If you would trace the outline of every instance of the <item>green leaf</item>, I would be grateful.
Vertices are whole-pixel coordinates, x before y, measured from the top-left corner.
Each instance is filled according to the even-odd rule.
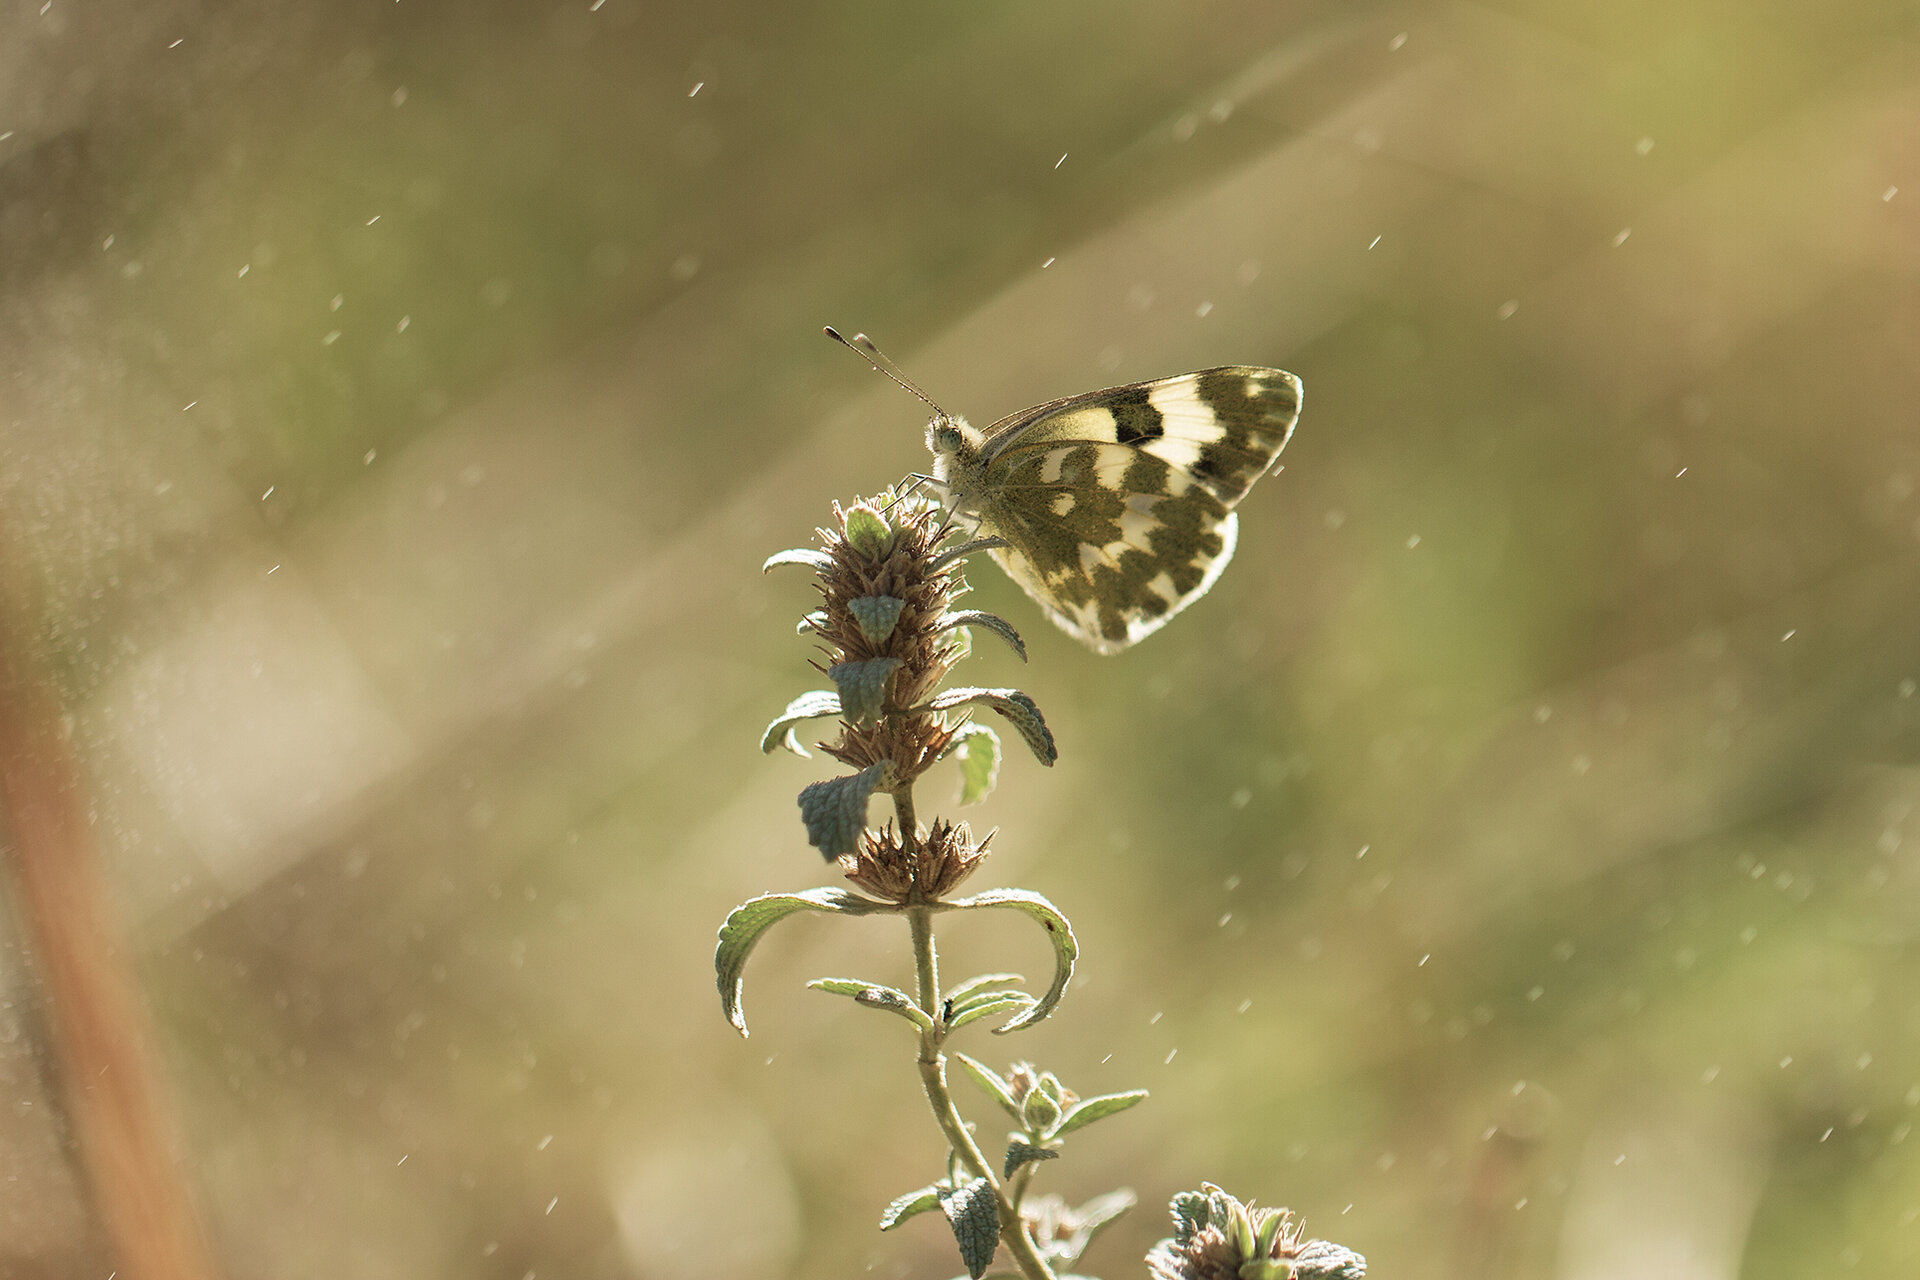
[[[956,627],[949,632],[949,638],[942,652],[941,658],[949,668],[956,666],[972,655],[972,633],[967,627]]]
[[[848,601],[848,608],[864,637],[874,645],[883,644],[892,633],[906,604],[905,600],[890,596],[863,596]]]
[[[1366,1266],[1364,1257],[1343,1246],[1323,1240],[1312,1240],[1304,1243],[1292,1261],[1295,1280],[1365,1280]]]
[[[860,554],[870,559],[881,559],[891,549],[894,531],[881,514],[868,505],[860,504],[847,511],[845,518],[846,541]]]
[[[996,1071],[968,1055],[955,1051],[952,1056],[958,1060],[976,1084],[994,1100],[999,1103],[1012,1119],[1018,1122],[1021,1118],[1020,1104],[1014,1098],[1011,1083]]]
[[[1026,993],[1017,989],[991,989],[970,993],[958,999],[946,1001],[943,1005],[943,1011],[950,1019],[975,1008],[984,1002],[999,1001],[1011,996],[1025,996]]]
[[[894,671],[902,665],[902,659],[888,657],[835,664],[829,668],[827,673],[837,686],[843,717],[855,724],[867,724],[878,718],[884,707],[887,683]]]
[[[1032,1145],[1014,1137],[1009,1143],[1004,1162],[1003,1177],[1011,1178],[1017,1170],[1026,1164],[1059,1157],[1059,1151]]]
[[[1045,1018],[1058,1003],[1071,977],[1078,950],[1077,943],[1066,917],[1043,896],[1029,891],[1009,888],[992,890],[944,904],[947,909],[1009,908],[1028,914],[1047,932],[1055,954],[1056,968],[1054,980],[1048,991],[1027,1011],[995,1031],[1002,1034],[1030,1026]]]
[[[743,1007],[744,967],[754,947],[773,924],[800,911],[858,915],[900,911],[895,904],[874,901],[841,888],[821,888],[798,893],[762,895],[738,906],[728,916],[720,929],[715,956],[717,983],[725,1016],[744,1038],[748,1034]]]
[[[973,1022],[1016,1009],[1023,1010],[1035,1003],[1034,997],[1024,992],[1000,992],[987,995],[950,1014],[947,1024],[950,1029],[957,1029]]]
[[[971,723],[960,727],[953,750],[961,771],[962,783],[959,803],[966,805],[979,803],[991,792],[996,782],[1001,756],[1001,745],[998,735],[988,726]]]
[[[1169,1207],[1175,1230],[1174,1240],[1184,1247],[1208,1224],[1211,1215],[1209,1195],[1199,1191],[1183,1191],[1172,1198]]]
[[[1059,1100],[1040,1088],[1036,1088],[1029,1091],[1022,1101],[1022,1123],[1028,1132],[1038,1135],[1049,1135],[1063,1113]]]
[[[822,978],[809,981],[808,986],[828,993],[848,996],[864,1006],[896,1013],[911,1022],[922,1031],[931,1031],[934,1025],[931,1017],[903,992],[884,985],[849,979]]]
[[[880,1230],[887,1231],[912,1217],[939,1207],[939,1198],[943,1192],[951,1189],[948,1183],[935,1183],[897,1198],[886,1207],[879,1224]]]
[[[939,1204],[952,1229],[969,1276],[977,1280],[984,1275],[999,1242],[999,1220],[997,1199],[990,1183],[979,1177],[940,1195]]]
[[[1024,976],[1019,974],[1002,972],[976,975],[955,985],[945,993],[943,1000],[946,1005],[951,1006],[978,992],[991,987],[1005,986],[1024,982]]]
[[[763,573],[777,566],[792,564],[809,566],[817,570],[822,570],[832,567],[833,563],[832,557],[825,552],[812,549],[797,548],[781,551],[768,558],[763,564]]]
[[[963,687],[944,691],[931,698],[925,706],[930,710],[948,710],[974,702],[984,702],[1013,725],[1042,764],[1050,766],[1057,760],[1057,747],[1038,707],[1028,695],[1018,690]]]
[[[1138,1199],[1130,1189],[1122,1188],[1095,1197],[1079,1207],[1076,1212],[1081,1222],[1068,1244],[1064,1262],[1069,1264],[1078,1260],[1102,1230],[1134,1207]]]
[[[858,773],[811,784],[799,793],[798,801],[811,843],[829,860],[854,851],[860,834],[865,826],[869,798],[880,782],[887,767],[883,761]]]
[[[1133,1107],[1150,1096],[1145,1089],[1088,1098],[1076,1104],[1065,1113],[1051,1136],[1063,1136],[1098,1120]]]
[[[782,714],[766,728],[761,744],[762,753],[771,753],[776,746],[783,746],[804,758],[811,755],[800,744],[794,730],[798,724],[807,720],[842,714],[840,695],[832,691],[814,690],[803,694],[793,700]]]
[[[992,631],[1003,639],[1023,662],[1028,660],[1026,648],[1018,632],[1007,622],[996,615],[982,611],[968,610],[944,614],[935,624],[935,631],[961,627],[980,626]]]

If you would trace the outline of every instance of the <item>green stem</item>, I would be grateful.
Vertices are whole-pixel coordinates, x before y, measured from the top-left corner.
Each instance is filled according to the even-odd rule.
[[[940,1007],[936,951],[932,927],[932,908],[917,904],[907,909],[915,957],[919,1004],[934,1020],[933,1028],[921,1034],[918,1064],[924,1089],[935,1116],[952,1149],[969,1173],[988,1182],[995,1192],[999,1216],[1001,1241],[1027,1280],[1056,1280],[1031,1239],[1018,1209],[1018,1195],[1001,1182],[962,1119],[949,1089],[941,1046],[946,1030]]]
[[[932,927],[933,909],[925,905],[908,906],[906,913],[910,926],[916,967],[918,1000],[923,1011],[936,1021],[935,1031],[923,1035],[922,1061],[926,1060],[929,1050],[936,1056],[939,1050],[943,1015],[939,991],[938,962]]]
[[[917,820],[912,793],[912,785],[910,781],[898,790],[891,792],[900,828],[903,847],[910,854],[917,853],[919,847],[917,835]]]

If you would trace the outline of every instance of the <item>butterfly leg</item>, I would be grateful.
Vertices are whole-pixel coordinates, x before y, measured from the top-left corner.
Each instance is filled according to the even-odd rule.
[[[936,482],[933,477],[920,473],[910,473],[892,487],[893,495],[882,509],[883,513],[890,513],[895,506],[910,497],[925,485]]]

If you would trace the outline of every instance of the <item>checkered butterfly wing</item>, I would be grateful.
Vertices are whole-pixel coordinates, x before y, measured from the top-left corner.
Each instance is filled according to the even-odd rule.
[[[1065,398],[1005,418],[985,431],[979,454],[980,490],[971,500],[985,530],[1011,544],[993,553],[997,562],[1069,633],[1100,652],[1118,652],[1150,634],[1208,590],[1233,554],[1238,525],[1232,510],[1259,477],[1271,469],[1294,428],[1301,402],[1301,382],[1285,371],[1249,366],[1227,366]]]

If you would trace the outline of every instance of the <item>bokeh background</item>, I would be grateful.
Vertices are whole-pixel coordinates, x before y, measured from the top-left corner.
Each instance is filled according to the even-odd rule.
[[[817,331],[866,329],[942,403],[981,422],[1052,396],[1224,362],[1279,364],[1304,377],[1307,408],[1283,470],[1246,500],[1238,559],[1208,599],[1138,650],[1106,660],[1079,650],[983,561],[972,600],[1022,627],[1032,665],[983,642],[969,682],[1025,687],[1057,729],[1055,770],[1014,753],[974,825],[1002,828],[981,879],[1047,893],[1080,931],[1081,976],[1047,1025],[957,1046],[998,1063],[1033,1057],[1083,1093],[1149,1087],[1150,1104],[1086,1132],[1041,1179],[1076,1200],[1124,1182],[1143,1202],[1086,1260],[1098,1275],[1138,1275],[1170,1194],[1204,1180],[1299,1212],[1386,1277],[1727,1278],[1920,1274],[1920,495],[1920,9],[1884,0],[952,4],[10,1],[0,19],[0,502],[9,559],[31,567],[109,876],[194,1184],[233,1277],[949,1276],[959,1268],[937,1217],[876,1234],[883,1203],[937,1175],[941,1152],[899,1024],[803,987],[816,974],[906,979],[898,922],[798,920],[777,930],[748,969],[749,1042],[722,1022],[710,969],[715,926],[744,897],[825,882],[792,800],[827,764],[756,752],[759,729],[817,676],[792,624],[815,600],[803,571],[758,571],[847,500],[925,464],[921,408]],[[114,1268],[75,1158],[31,959],[12,923],[0,961],[0,1276],[103,1277]],[[964,919],[943,933],[948,972],[1048,964],[1029,926]]]

